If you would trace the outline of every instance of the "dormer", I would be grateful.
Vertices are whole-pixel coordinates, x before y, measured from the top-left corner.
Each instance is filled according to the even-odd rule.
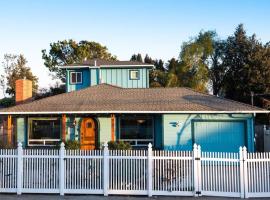
[[[100,59],[91,59],[78,64],[76,64],[61,66],[61,68],[66,70],[66,91],[69,92],[82,89],[88,87],[99,84],[104,83],[121,87],[126,88],[149,88],[149,72],[153,67],[153,65],[132,61],[111,61]]]

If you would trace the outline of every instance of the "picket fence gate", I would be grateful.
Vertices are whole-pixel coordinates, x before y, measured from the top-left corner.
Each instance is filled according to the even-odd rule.
[[[270,153],[248,153],[245,147],[240,147],[239,153],[201,152],[200,146],[195,144],[192,151],[170,151],[152,150],[152,145],[148,144],[148,150],[108,150],[107,143],[102,150],[66,150],[62,142],[60,150],[52,149],[23,149],[20,142],[17,149],[0,149],[0,192],[5,193],[60,193],[60,195],[69,194],[102,194],[106,196],[110,194],[145,195],[151,196],[156,195],[193,196],[222,196],[248,198],[249,197],[270,197]]]

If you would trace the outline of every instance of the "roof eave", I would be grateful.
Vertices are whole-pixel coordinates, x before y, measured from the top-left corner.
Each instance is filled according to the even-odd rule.
[[[122,114],[120,113],[127,114],[137,113],[146,114],[248,114],[265,113],[270,113],[270,111],[266,110],[249,110],[245,111],[48,111],[28,112],[0,112],[0,115],[25,115],[44,114],[112,114],[110,113],[118,114]]]

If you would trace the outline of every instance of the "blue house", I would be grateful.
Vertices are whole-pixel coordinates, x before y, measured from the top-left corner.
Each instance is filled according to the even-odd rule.
[[[152,65],[129,61],[108,61],[100,59],[93,59],[77,64],[61,66],[66,72],[66,93],[30,102],[21,103],[15,106],[0,111],[1,116],[5,118],[7,123],[7,143],[22,142],[24,146],[46,146],[57,145],[60,141],[79,140],[82,149],[91,149],[100,148],[103,143],[116,140],[128,142],[135,147],[144,147],[151,142],[156,149],[179,150],[191,150],[194,143],[200,144],[203,151],[238,152],[240,146],[246,146],[250,152],[254,151],[254,117],[256,113],[264,113],[269,111],[241,103],[194,91],[188,88],[149,88],[149,72],[153,67]],[[16,84],[16,95],[22,95],[24,100],[29,99],[29,87],[26,87],[27,80],[20,80],[20,84]]]

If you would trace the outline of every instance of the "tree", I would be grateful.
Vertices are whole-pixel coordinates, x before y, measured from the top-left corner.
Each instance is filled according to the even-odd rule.
[[[37,91],[38,87],[38,77],[34,76],[29,67],[27,67],[27,62],[26,58],[22,55],[18,55],[6,54],[4,56],[3,69],[4,67],[4,74],[1,75],[1,85],[3,89],[6,87],[5,92],[12,96],[16,95],[15,94],[15,84],[16,80],[25,78],[32,81],[33,87],[33,91],[34,95]]]
[[[107,47],[100,44],[96,42],[83,40],[77,43],[77,42],[71,39],[70,40],[66,40],[55,42],[50,44],[50,49],[48,53],[44,48],[42,51],[42,57],[44,61],[44,65],[50,70],[48,71],[55,73],[55,77],[59,79],[65,83],[65,74],[64,70],[59,69],[57,66],[61,65],[78,63],[82,63],[86,59],[90,59],[99,58],[109,60],[116,60],[116,57],[111,55],[108,51]]]
[[[257,40],[255,35],[248,37],[244,28],[241,23],[236,29],[234,35],[229,37],[226,42],[226,47],[225,51],[224,64],[226,67],[226,74],[224,83],[225,97],[235,100],[240,101],[247,103],[250,103],[250,92],[261,93],[270,93],[270,49],[269,44],[264,45],[259,41]]]
[[[61,94],[66,92],[66,88],[65,84],[60,84],[58,81],[54,86],[50,86],[50,88],[49,89],[45,88],[40,89],[38,93],[36,94],[35,99],[35,100],[44,98],[56,95]]]
[[[144,59],[144,63],[150,64],[154,64],[154,60],[150,57],[148,56],[150,55],[146,54]]]
[[[214,50],[211,56],[211,64],[209,67],[209,74],[211,82],[212,90],[213,94],[216,95],[224,96],[223,91],[224,93],[224,80],[226,75],[227,69],[227,68],[224,63],[225,54],[226,42],[227,41],[219,40],[214,40]]]
[[[198,91],[203,91],[203,92],[207,91],[207,84],[209,80],[209,69],[208,67],[210,62],[210,57],[214,50],[214,45],[213,41],[216,36],[216,33],[212,31],[205,32],[200,32],[198,36],[188,42],[183,42],[182,49],[179,56],[179,65],[178,74],[177,74],[180,86],[190,87]]]
[[[140,53],[136,54],[133,54],[131,57],[130,61],[144,62],[142,60],[142,57]]]

